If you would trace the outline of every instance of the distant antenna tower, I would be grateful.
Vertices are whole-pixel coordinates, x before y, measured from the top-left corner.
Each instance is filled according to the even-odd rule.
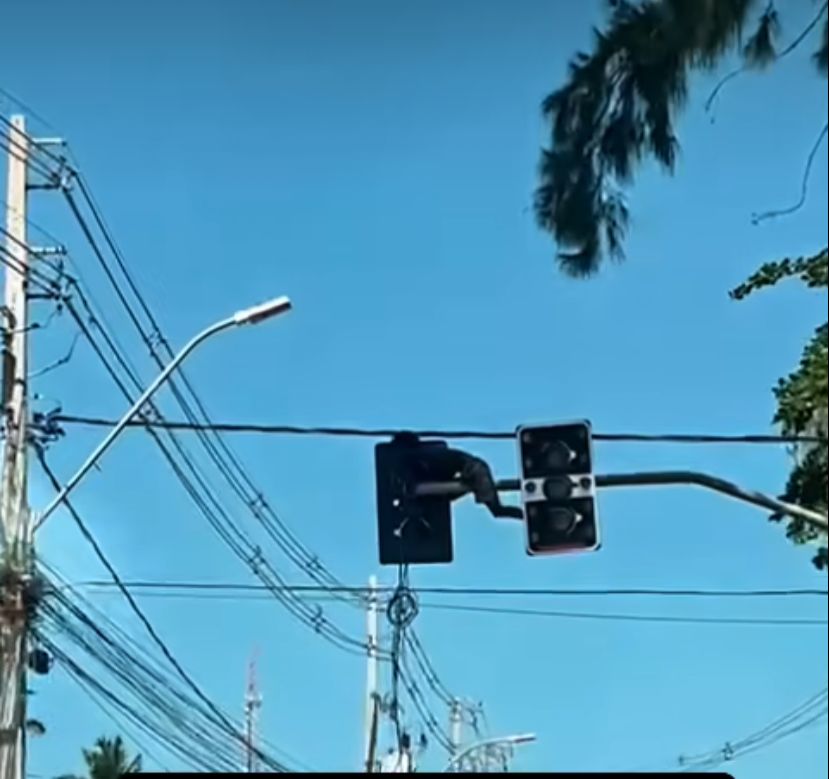
[[[258,689],[257,678],[257,664],[259,652],[257,647],[252,654],[248,669],[247,682],[244,703],[245,725],[245,768],[248,773],[254,773],[258,771],[256,739],[257,734],[258,714],[262,704],[262,699]]]

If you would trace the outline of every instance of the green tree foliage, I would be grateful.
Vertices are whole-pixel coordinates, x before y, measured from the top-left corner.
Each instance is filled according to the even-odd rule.
[[[780,48],[781,20],[773,2],[762,5],[756,0],[608,0],[608,18],[604,30],[594,29],[592,52],[578,52],[570,62],[566,82],[543,101],[542,110],[551,128],[550,144],[542,150],[534,208],[539,226],[553,236],[558,248],[558,261],[564,273],[581,278],[596,274],[606,259],[622,259],[629,216],[625,195],[643,161],[653,159],[668,172],[674,172],[679,146],[674,124],[687,99],[689,80],[696,71],[710,71],[736,52],[741,58],[740,67],[722,79],[712,99],[722,87],[745,70],[767,68],[820,32],[820,42],[813,58],[819,74],[827,77],[827,2],[817,5],[813,20],[784,48]],[[808,434],[823,440],[795,452],[795,463],[783,499],[827,510],[827,325],[823,324],[805,347],[800,365],[774,389],[778,406],[775,421],[788,436]],[[731,294],[737,300],[793,276],[813,288],[827,288],[827,251],[811,257],[768,263]],[[788,535],[797,542],[815,541],[815,533],[800,522],[789,522]],[[828,564],[825,542],[814,561],[821,568]],[[825,126],[817,143],[826,139]]]
[[[774,391],[778,404],[775,420],[786,435],[818,437],[818,443],[799,447],[794,452],[795,464],[782,499],[826,512],[829,499],[829,449],[827,445],[827,398],[829,394],[829,323],[822,323],[804,349],[798,369],[779,381]],[[788,259],[763,265],[751,278],[730,293],[734,299],[741,300],[759,290],[775,285],[784,279],[797,277],[809,287],[826,289],[829,272],[829,252],[825,249],[815,256],[793,260]],[[786,534],[796,542],[801,543],[817,540],[818,535],[814,529],[797,520],[790,520]],[[818,549],[813,561],[818,568],[824,569],[829,561],[825,542]]]
[[[87,769],[87,775],[83,779],[117,779],[126,774],[137,773],[141,771],[141,755],[130,758],[120,736],[111,739],[106,737],[98,738],[93,749],[83,749],[83,756]],[[73,775],[65,775],[57,779],[82,779]]]

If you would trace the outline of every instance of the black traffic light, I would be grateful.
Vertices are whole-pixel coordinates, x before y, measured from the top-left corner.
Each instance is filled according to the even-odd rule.
[[[596,507],[596,495],[592,451],[592,430],[588,421],[556,425],[522,426],[517,432],[521,473],[521,491],[527,537],[527,550],[530,555],[554,554],[567,552],[597,550],[600,544]]]
[[[453,559],[453,546],[450,496],[417,497],[414,489],[419,483],[444,480],[448,477],[439,456],[449,451],[445,441],[422,441],[412,434],[399,434],[392,441],[378,444],[375,448],[379,555],[381,565],[451,563]]]

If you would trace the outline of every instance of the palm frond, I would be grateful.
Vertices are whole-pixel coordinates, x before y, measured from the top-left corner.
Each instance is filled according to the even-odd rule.
[[[777,49],[776,42],[779,36],[781,27],[778,13],[771,4],[761,16],[756,30],[747,41],[743,48],[743,57],[748,67],[761,68],[768,66],[777,59]]]
[[[824,23],[822,34],[822,41],[820,47],[814,56],[814,60],[820,72],[825,76],[829,71],[829,18]]]
[[[628,215],[620,193],[609,200],[606,194],[631,183],[637,167],[648,154],[669,171],[674,170],[680,145],[674,127],[676,114],[687,101],[689,70],[712,64],[739,41],[746,19],[758,0],[618,0],[609,3],[609,22],[603,30],[595,30],[592,52],[578,52],[569,64],[567,82],[542,102],[542,113],[550,123],[550,145],[542,151],[534,208],[538,225],[553,236],[558,245],[560,267],[571,276],[588,276],[599,270],[603,257],[621,258]]]

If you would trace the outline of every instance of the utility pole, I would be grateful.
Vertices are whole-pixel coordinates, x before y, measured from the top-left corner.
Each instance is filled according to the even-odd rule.
[[[462,744],[463,716],[463,710],[461,702],[457,699],[453,698],[450,708],[450,729],[449,733],[451,748],[451,756],[453,757],[458,754]]]
[[[2,411],[3,429],[2,471],[0,485],[0,522],[2,526],[2,560],[0,564],[0,779],[25,779],[25,751],[27,629],[31,572],[31,526],[27,495],[28,408],[27,403],[28,312],[27,289],[29,258],[26,240],[27,174],[29,155],[29,143],[23,116],[14,116],[11,121],[8,166],[6,229],[8,233],[7,250],[12,267],[6,266],[3,317]]]
[[[378,584],[376,576],[370,576],[369,581],[367,617],[367,662],[364,741],[364,765],[366,772],[374,772],[375,768],[379,724],[378,720],[380,713],[378,685],[378,677],[379,619],[377,593]]]
[[[256,670],[257,655],[255,651],[249,663],[244,709],[245,719],[245,768],[248,773],[256,773],[258,769],[256,758],[256,744],[258,712],[262,704],[262,698],[258,689]]]

